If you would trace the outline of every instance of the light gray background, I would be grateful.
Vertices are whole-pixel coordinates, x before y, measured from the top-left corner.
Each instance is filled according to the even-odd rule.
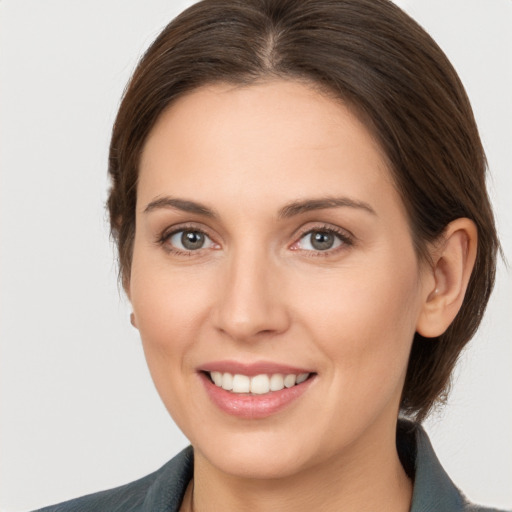
[[[25,510],[128,482],[155,470],[187,443],[166,413],[153,388],[136,331],[129,326],[129,306],[118,290],[104,207],[107,187],[106,164],[109,135],[122,90],[139,56],[166,23],[191,2],[171,0],[1,0],[0,5],[0,30],[1,122],[0,126],[1,328],[0,383],[1,398],[0,507],[4,512]],[[512,320],[512,274],[500,265],[498,283],[482,328],[459,365],[449,406],[426,424],[438,454],[451,477],[474,501],[512,509]],[[512,0],[403,0],[398,2],[434,36],[457,68],[471,98],[492,171],[491,189],[504,250],[512,260]]]

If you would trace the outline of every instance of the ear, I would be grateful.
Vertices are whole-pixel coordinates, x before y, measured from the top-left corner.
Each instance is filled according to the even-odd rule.
[[[135,327],[137,330],[138,328],[134,312],[133,311],[130,315],[130,322],[134,328]]]
[[[432,265],[429,271],[431,279],[427,279],[428,285],[416,327],[416,332],[425,337],[437,337],[444,333],[454,319],[461,307],[469,281],[476,259],[478,238],[477,229],[473,221],[466,218],[460,218],[451,222],[446,228],[438,244],[434,246],[431,252]]]
[[[131,302],[130,287],[130,277],[128,276],[123,276],[122,281],[122,285],[125,292],[127,296],[129,301]],[[137,329],[138,329],[135,313],[132,311],[130,314],[130,321],[131,325]]]

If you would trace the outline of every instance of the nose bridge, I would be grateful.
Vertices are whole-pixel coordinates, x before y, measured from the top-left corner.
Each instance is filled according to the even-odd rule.
[[[249,340],[264,333],[271,334],[280,333],[287,329],[289,321],[285,302],[279,290],[282,279],[280,269],[267,250],[263,247],[248,243],[231,251],[226,261],[226,267],[219,285],[219,298],[216,319],[218,328],[234,339],[243,340]]]

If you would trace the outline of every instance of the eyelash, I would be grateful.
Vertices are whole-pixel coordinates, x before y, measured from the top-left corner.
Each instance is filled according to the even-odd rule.
[[[291,246],[298,244],[304,237],[313,233],[326,233],[331,234],[340,240],[341,245],[333,249],[328,249],[323,251],[305,250],[297,248],[290,250],[301,251],[309,257],[327,257],[347,248],[354,245],[354,238],[352,234],[344,230],[326,225],[322,225],[307,229],[299,233],[295,242]],[[212,237],[203,229],[193,225],[182,225],[169,230],[164,230],[158,237],[156,241],[158,245],[162,246],[168,253],[181,256],[190,256],[201,251],[201,249],[193,250],[184,250],[178,249],[168,243],[171,237],[179,233],[188,231],[202,234],[209,239],[213,241]]]
[[[328,249],[323,251],[319,250],[315,251],[310,250],[301,250],[307,257],[327,257],[336,254],[340,251],[345,250],[349,247],[354,245],[354,238],[352,234],[344,230],[327,225],[323,225],[321,226],[317,226],[307,229],[300,233],[296,241],[291,245],[296,245],[305,237],[313,233],[325,233],[332,234],[341,241],[341,245],[333,249]],[[292,249],[300,251],[301,249]]]
[[[171,237],[181,232],[190,232],[199,233],[203,235],[213,241],[212,237],[203,229],[201,229],[194,225],[179,225],[181,226],[175,227],[171,230],[164,230],[158,237],[156,241],[158,245],[162,246],[168,253],[180,256],[190,256],[201,251],[201,249],[195,250],[182,250],[177,248],[173,246],[168,243]]]

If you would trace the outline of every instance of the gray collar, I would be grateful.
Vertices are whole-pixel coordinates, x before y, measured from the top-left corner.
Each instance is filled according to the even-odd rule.
[[[397,431],[397,447],[401,461],[405,469],[414,482],[413,500],[410,512],[464,512],[491,511],[470,504],[456,487],[445,472],[436,456],[426,433],[420,425],[406,420],[399,420]],[[156,478],[148,490],[142,508],[143,512],[178,512],[188,484],[193,474],[193,449],[189,446],[170,461],[156,473]]]
[[[397,431],[397,447],[403,466],[414,481],[414,485],[411,512],[460,512],[464,511],[467,503],[463,496],[453,483],[442,467],[434,451],[427,435],[421,425],[405,420],[399,420]]]

